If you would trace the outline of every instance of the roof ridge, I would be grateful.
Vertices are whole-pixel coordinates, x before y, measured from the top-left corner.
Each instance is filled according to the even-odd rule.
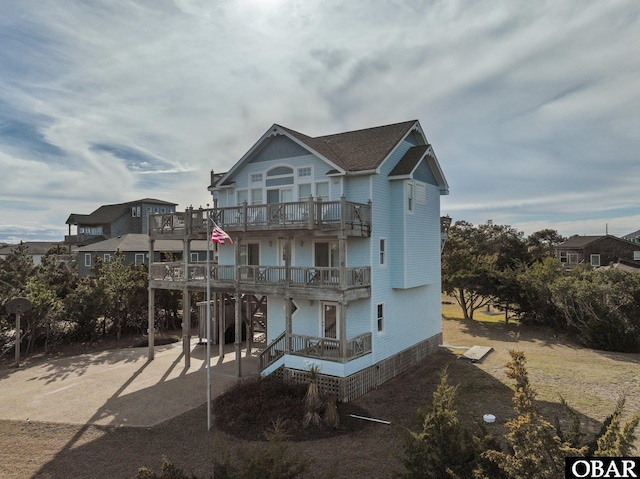
[[[348,135],[349,134],[356,133],[384,128],[394,127],[399,125],[406,124],[413,124],[419,120],[409,120],[405,121],[389,124],[381,125],[353,130],[325,135],[320,136],[316,137],[311,137],[315,139],[320,139],[329,137],[334,136]]]

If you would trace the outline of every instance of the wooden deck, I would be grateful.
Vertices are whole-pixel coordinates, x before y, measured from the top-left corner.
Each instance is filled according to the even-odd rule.
[[[240,206],[208,209],[189,209],[185,212],[151,215],[150,220],[149,234],[152,239],[206,239],[206,234],[212,227],[206,223],[208,218],[228,233],[264,232],[290,230],[301,230],[313,235],[332,234],[343,232],[348,236],[371,236],[371,204],[350,203],[343,198],[339,201],[317,201],[313,200],[284,203],[250,205],[244,204]]]
[[[371,276],[371,267],[345,267],[341,277],[340,268],[322,267],[243,266],[211,264],[211,287],[220,291],[231,292],[237,289],[244,293],[268,295],[292,296],[305,299],[346,300],[362,299],[370,297]],[[153,288],[179,290],[185,287],[204,292],[207,282],[206,272],[207,263],[190,263],[185,266],[183,262],[169,262],[165,263],[152,263],[150,284]]]

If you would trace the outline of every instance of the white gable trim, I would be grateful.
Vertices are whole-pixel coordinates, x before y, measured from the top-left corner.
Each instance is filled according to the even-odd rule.
[[[325,162],[332,168],[338,170],[341,174],[345,174],[344,170],[310,147],[283,129],[278,124],[273,124],[262,136],[233,166],[219,181],[217,186],[212,189],[217,189],[223,187],[222,185],[239,169],[246,164],[253,155],[266,140],[275,136],[282,135],[289,139]]]
[[[410,134],[414,131],[418,131],[422,136],[426,143],[428,143],[424,134],[420,126],[419,121],[416,120],[414,124],[409,128],[404,136],[399,140],[395,146],[378,166],[375,171],[376,174],[380,174],[380,172],[383,166],[393,154],[399,146],[407,137]]]
[[[449,195],[449,187],[441,169],[431,145],[429,145],[425,152],[419,160],[409,174],[389,176],[389,180],[395,180],[412,179],[416,170],[422,161],[426,161],[440,189],[441,195]]]

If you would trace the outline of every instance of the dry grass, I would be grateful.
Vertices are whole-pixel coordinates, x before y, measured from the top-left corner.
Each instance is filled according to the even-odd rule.
[[[501,322],[465,321],[446,318],[443,323],[444,344],[461,346],[484,345],[495,348],[481,363],[474,364],[458,359],[458,350],[443,349],[427,360],[355,402],[372,417],[392,421],[392,426],[368,423],[352,434],[317,440],[291,443],[291,453],[314,461],[308,478],[388,478],[401,469],[402,441],[407,429],[419,428],[417,410],[426,406],[438,381],[438,372],[447,364],[451,383],[460,384],[457,406],[461,418],[470,426],[480,421],[484,413],[496,414],[497,422],[488,426],[489,431],[496,434],[504,433],[504,422],[513,416],[510,384],[504,372],[510,349],[520,349],[526,353],[530,378],[538,391],[541,410],[550,421],[561,411],[558,398],[560,394],[577,409],[589,431],[596,431],[604,417],[612,411],[620,394],[627,394],[627,414],[640,411],[640,355],[612,353],[589,350],[547,333]],[[229,452],[265,445],[237,439],[217,430],[206,432],[206,410],[203,406],[153,428],[114,428],[0,421],[0,477],[11,479],[26,478],[116,478],[133,477],[138,467],[143,465],[158,469],[164,455],[186,470],[209,478],[213,456],[224,449]],[[451,318],[457,314],[453,308],[444,315]]]

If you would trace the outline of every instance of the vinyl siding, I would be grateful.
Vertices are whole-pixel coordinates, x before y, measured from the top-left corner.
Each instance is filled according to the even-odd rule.
[[[348,201],[360,203],[367,203],[370,199],[370,176],[353,176],[344,178],[345,184],[345,196]]]

